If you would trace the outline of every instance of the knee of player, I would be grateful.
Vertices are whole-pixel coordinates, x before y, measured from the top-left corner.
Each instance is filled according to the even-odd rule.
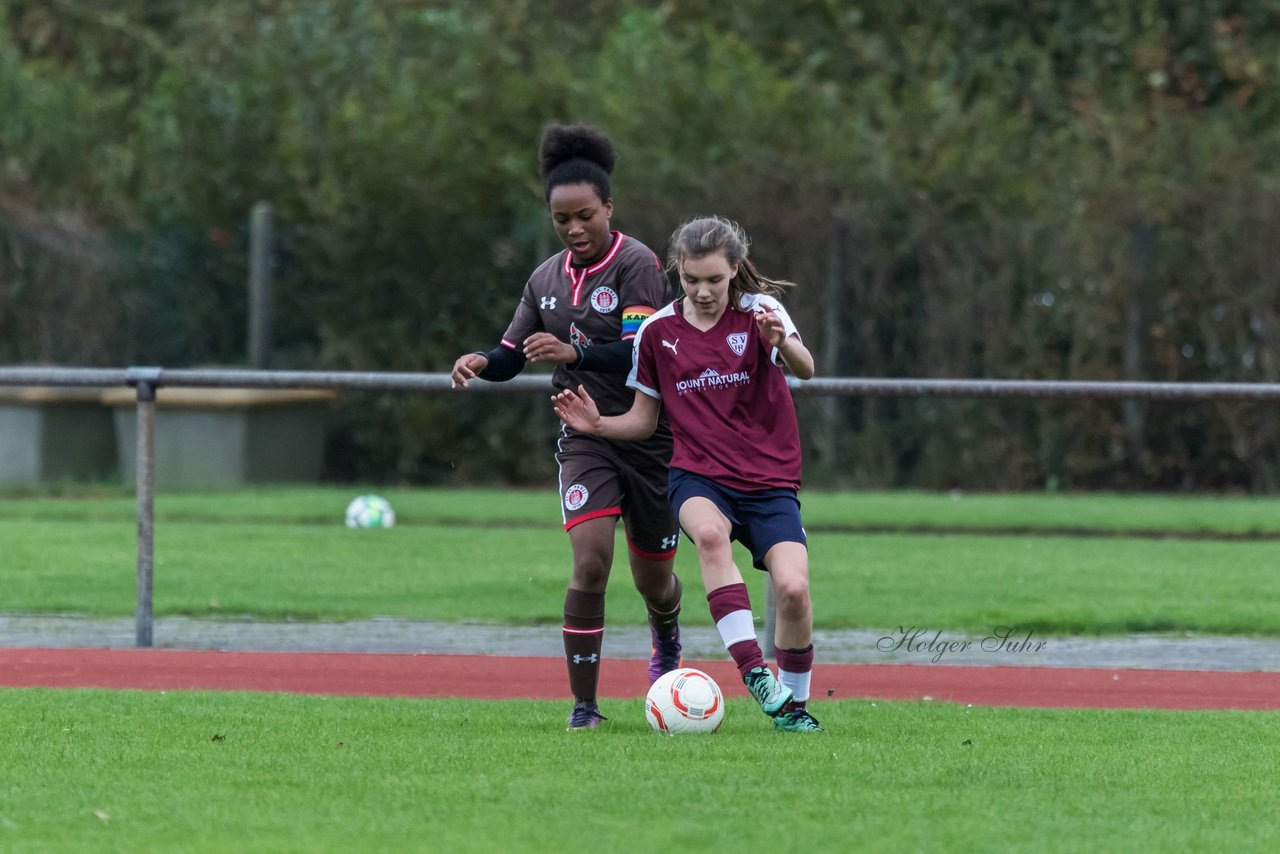
[[[807,575],[797,574],[789,576],[773,576],[773,592],[779,608],[788,610],[793,609],[801,609],[808,606],[810,595]]]
[[[699,554],[703,555],[731,549],[731,542],[727,531],[721,526],[711,523],[696,526],[688,531],[688,535],[694,542]]]
[[[573,571],[574,579],[580,589],[594,589],[603,586],[607,581],[610,570],[610,558],[606,555],[592,551],[585,553],[575,552],[574,556]]]
[[[704,545],[710,546],[722,543],[728,543],[730,532],[726,520],[714,514],[700,514],[696,516],[686,516],[682,515],[680,522],[681,527],[689,538],[700,548]]]
[[[673,588],[670,575],[663,577],[633,574],[633,580],[636,590],[647,600],[657,599],[670,592]]]

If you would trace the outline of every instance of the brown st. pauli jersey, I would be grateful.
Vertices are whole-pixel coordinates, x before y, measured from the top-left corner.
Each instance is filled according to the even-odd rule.
[[[615,231],[613,244],[603,258],[586,268],[575,266],[567,249],[548,259],[533,272],[525,286],[521,300],[501,342],[504,347],[520,352],[527,336],[543,330],[561,340],[584,346],[634,339],[641,323],[672,298],[670,283],[655,253],[637,240]],[[559,389],[574,389],[583,384],[603,415],[615,415],[629,411],[635,393],[626,386],[626,375],[572,370],[562,363],[554,369],[553,384]]]

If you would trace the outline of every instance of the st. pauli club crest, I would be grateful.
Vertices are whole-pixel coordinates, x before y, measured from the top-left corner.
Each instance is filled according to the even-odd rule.
[[[611,313],[617,309],[619,301],[617,293],[611,288],[603,286],[593,291],[590,298],[591,306],[598,312],[602,314],[607,314]]]

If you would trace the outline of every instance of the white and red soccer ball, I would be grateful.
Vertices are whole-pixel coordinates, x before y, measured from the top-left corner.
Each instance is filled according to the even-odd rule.
[[[692,668],[677,668],[659,677],[649,689],[646,699],[646,717],[653,731],[670,735],[686,733],[714,733],[723,721],[725,708],[723,695],[715,681],[705,672]]]

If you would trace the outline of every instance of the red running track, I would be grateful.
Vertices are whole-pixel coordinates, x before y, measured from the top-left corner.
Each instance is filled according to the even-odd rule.
[[[394,654],[229,652],[140,649],[18,649],[0,649],[0,686],[166,690],[235,690],[357,696],[512,698],[561,699],[566,696],[565,664],[558,658]],[[1081,708],[1234,709],[1280,709],[1280,673],[1024,667],[980,667],[901,664],[820,664],[814,674],[813,697],[921,700],[994,706]],[[647,682],[647,661],[607,660],[602,668],[600,694],[608,699],[641,697]],[[724,686],[739,684],[731,661],[690,661],[685,664],[703,669]]]

